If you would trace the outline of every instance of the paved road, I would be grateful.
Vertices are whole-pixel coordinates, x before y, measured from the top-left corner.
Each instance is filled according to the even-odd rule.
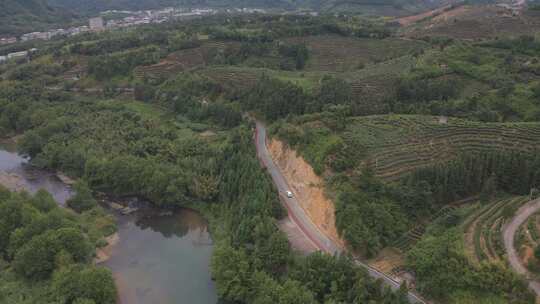
[[[514,246],[514,241],[516,233],[521,225],[533,214],[540,209],[540,198],[529,202],[520,208],[513,219],[503,227],[503,238],[508,260],[511,266],[517,273],[530,277],[530,273],[521,263],[517,252]],[[529,287],[536,293],[537,297],[540,296],[540,283],[531,279],[529,282]]]
[[[295,197],[289,198],[284,194],[291,189],[288,185],[286,180],[277,166],[273,161],[267,148],[266,141],[266,129],[262,123],[256,121],[256,146],[259,159],[267,169],[273,180],[279,192],[281,200],[288,211],[289,217],[296,223],[307,239],[314,243],[317,248],[322,251],[331,254],[338,254],[342,252],[341,248],[319,230],[307,215],[298,202]],[[357,259],[354,260],[357,264],[367,269],[370,276],[376,279],[381,279],[394,290],[399,289],[400,283],[396,281],[392,278],[380,272]],[[427,303],[410,291],[408,297],[410,303]]]

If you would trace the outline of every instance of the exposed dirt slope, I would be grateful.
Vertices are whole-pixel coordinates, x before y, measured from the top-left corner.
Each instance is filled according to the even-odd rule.
[[[420,13],[415,15],[403,17],[396,19],[396,20],[400,25],[405,26],[421,21],[427,18],[439,15],[445,12],[453,9],[455,7],[451,4],[448,4],[448,5],[428,11]]]
[[[295,151],[290,149],[280,141],[274,139],[269,142],[268,147],[274,161],[277,164],[284,175],[289,185],[293,188],[292,191],[301,205],[318,229],[335,242],[343,247],[344,242],[339,236],[335,224],[335,210],[334,203],[325,196],[324,191],[324,181],[318,176],[317,176],[311,166],[300,156]]]

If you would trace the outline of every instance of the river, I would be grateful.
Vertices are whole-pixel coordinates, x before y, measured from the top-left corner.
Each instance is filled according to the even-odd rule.
[[[213,247],[211,238],[208,232],[206,220],[195,211],[184,209],[166,213],[151,209],[145,209],[129,215],[122,215],[112,211],[117,216],[119,241],[112,247],[110,257],[103,265],[111,269],[115,278],[119,292],[119,304],[214,304],[218,302],[216,290],[211,278],[209,265]],[[15,177],[19,185],[32,193],[42,188],[52,194],[59,204],[63,206],[72,193],[71,188],[63,183],[52,173],[31,168],[27,161],[16,153],[14,145],[0,141],[0,172],[5,177]]]

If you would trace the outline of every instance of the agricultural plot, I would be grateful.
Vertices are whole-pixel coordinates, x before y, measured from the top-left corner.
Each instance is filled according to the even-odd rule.
[[[327,125],[324,117],[313,115],[299,118],[291,122],[306,139],[299,150],[307,160],[313,162],[319,159],[332,158],[331,152],[324,152],[323,143],[338,141],[346,147],[355,147],[349,150],[347,158],[355,161],[356,166],[368,166],[372,168],[376,176],[388,182],[397,180],[419,168],[447,162],[454,159],[461,153],[498,152],[533,152],[540,149],[540,123],[484,123],[444,117],[415,115],[379,115],[352,117],[346,120],[343,131],[332,131],[332,124]],[[329,153],[321,157],[320,153]],[[313,163],[314,167],[322,164]]]
[[[218,83],[229,87],[234,89],[245,89],[255,85],[258,80],[262,75],[261,71],[257,69],[253,69],[241,68],[230,66],[223,67],[213,67],[200,70],[196,72],[201,75],[205,76]]]
[[[464,233],[465,250],[471,261],[478,263],[484,261],[494,262],[503,261],[504,249],[504,245],[502,239],[502,227],[507,219],[503,216],[506,208],[517,208],[528,201],[528,197],[503,197],[492,202],[484,204],[480,204],[476,211],[471,214],[464,222],[462,226]]]
[[[358,101],[359,100],[367,104],[363,105],[370,110],[368,113],[380,113],[384,100],[395,96],[395,83],[402,74],[410,71],[414,65],[416,61],[414,57],[410,55],[403,56],[379,63],[368,64],[362,69],[341,74],[338,77],[342,78],[351,83],[353,98]]]
[[[165,78],[180,72],[191,70],[208,64],[217,53],[224,51],[228,48],[237,48],[239,43],[214,41],[210,41],[199,47],[182,50],[169,54],[164,60],[154,65],[137,67],[134,71],[134,77],[138,79],[147,78]]]
[[[366,64],[385,61],[416,52],[427,46],[422,42],[392,38],[384,39],[374,39],[345,37],[334,35],[325,35],[323,36],[318,36],[296,37],[287,39],[288,42],[295,43],[305,43],[310,51],[310,58],[306,67],[307,71],[343,72],[357,70],[363,68]]]
[[[257,81],[264,75],[284,81],[287,81],[301,87],[308,92],[312,92],[318,89],[320,79],[323,77],[323,74],[315,72],[278,71],[269,69],[261,68],[242,67],[234,66],[213,66],[198,70],[197,73],[205,76],[219,83],[232,88],[245,89],[256,84]]]
[[[540,28],[540,20],[538,19],[537,12],[529,11],[519,14],[515,14],[510,10],[493,5],[485,5],[481,6],[463,6],[443,13],[405,29],[404,31],[406,36],[413,38],[429,36],[440,36],[471,40],[486,39],[504,36],[514,36],[526,34],[532,34]]]
[[[451,160],[461,152],[503,151],[522,152],[530,152],[540,149],[540,123],[518,123],[508,124],[471,122],[458,119],[450,119],[446,122],[432,116],[407,116],[385,115],[381,116],[358,117],[351,120],[346,130],[342,135],[343,141],[359,146],[364,147],[367,151],[366,163],[370,164],[378,176],[387,181],[398,179],[417,168]]]
[[[398,239],[392,247],[396,248],[403,252],[407,251],[411,248],[421,239],[425,232],[429,224],[438,219],[446,216],[457,208],[451,205],[450,205],[442,208],[428,219],[416,225],[400,238]]]

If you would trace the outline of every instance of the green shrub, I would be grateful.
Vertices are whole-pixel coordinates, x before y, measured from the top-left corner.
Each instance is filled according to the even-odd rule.
[[[89,210],[97,206],[97,201],[93,198],[92,193],[87,184],[83,181],[79,181],[74,185],[75,195],[67,201],[67,206],[79,213]]]
[[[111,304],[116,303],[116,289],[112,275],[110,270],[104,268],[91,266],[89,267],[73,266],[58,271],[54,275],[52,285],[53,295],[63,303],[88,303]]]

